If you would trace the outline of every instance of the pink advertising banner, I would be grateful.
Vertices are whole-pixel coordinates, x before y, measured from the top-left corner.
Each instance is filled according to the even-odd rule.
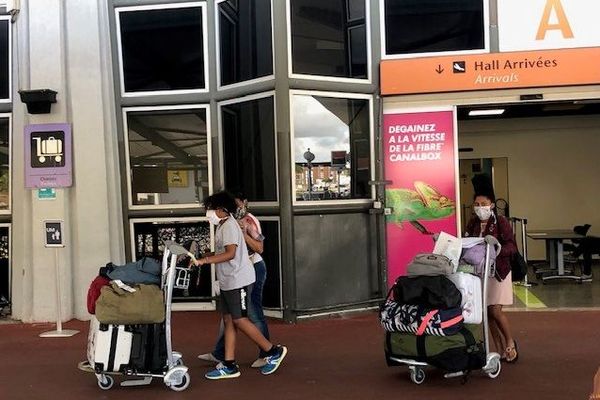
[[[459,216],[457,210],[457,174],[458,154],[456,146],[455,117],[453,109],[431,111],[427,110],[420,111],[383,114],[383,132],[385,164],[385,179],[391,182],[386,188],[386,207],[391,208],[391,214],[386,217],[388,285],[392,285],[397,277],[406,274],[406,266],[417,253],[432,252],[434,245],[432,235],[443,231],[457,237]]]

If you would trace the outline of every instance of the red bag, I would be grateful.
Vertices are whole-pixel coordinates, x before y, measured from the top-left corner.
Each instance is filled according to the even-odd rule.
[[[95,314],[96,302],[101,292],[102,287],[107,286],[111,281],[107,278],[99,275],[92,281],[88,290],[87,301],[87,309],[90,314]]]

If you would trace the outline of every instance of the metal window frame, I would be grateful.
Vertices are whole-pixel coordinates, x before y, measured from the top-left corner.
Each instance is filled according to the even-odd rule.
[[[208,191],[212,194],[213,188],[212,143],[210,106],[207,104],[192,104],[188,105],[158,106],[146,106],[122,107],[123,129],[123,138],[125,157],[127,179],[127,186],[128,210],[153,210],[176,209],[185,209],[194,208],[201,209],[202,205],[198,203],[163,204],[159,205],[133,205],[131,174],[131,167],[129,145],[129,130],[127,118],[127,113],[132,112],[165,111],[178,110],[195,110],[204,109],[206,114],[207,147],[208,167]]]
[[[157,95],[172,95],[181,94],[208,93],[210,90],[208,42],[209,41],[208,34],[207,2],[197,2],[193,2],[165,4],[114,7],[115,19],[115,25],[117,44],[120,91],[121,98],[133,98]],[[137,91],[129,92],[125,91],[123,55],[120,14],[125,12],[155,10],[174,9],[180,8],[200,8],[202,16],[203,47],[204,61],[204,76],[205,84],[203,88],[197,89],[164,90],[150,91]]]
[[[275,58],[274,27],[273,4],[273,0],[269,0],[270,6],[271,40],[272,58],[271,56],[272,68],[272,73],[269,75],[261,77],[226,85],[222,85],[221,78],[221,53],[220,22],[220,12],[219,5],[228,0],[216,0],[215,5],[215,35],[216,57],[216,66],[217,88],[218,91],[223,91],[235,88],[243,87],[263,82],[274,81],[275,79]]]
[[[129,218],[130,230],[130,243],[132,251],[132,260],[136,261],[135,253],[136,246],[136,242],[134,226],[136,223],[161,222],[166,222],[172,224],[190,222],[208,222],[207,217],[178,217],[174,219],[172,218],[161,217],[157,218],[148,217],[148,218]],[[212,300],[209,302],[193,302],[173,303],[173,311],[212,311],[216,310],[216,300]],[[215,296],[213,283],[215,282],[216,276],[214,264],[211,264],[211,296]],[[210,227],[210,235],[211,251],[214,251],[214,229],[213,225],[209,223]]]
[[[346,78],[330,76],[307,74],[298,74],[293,72],[293,57],[292,40],[291,17],[291,1],[295,0],[286,0],[287,45],[288,69],[288,78],[293,79],[310,80],[334,82],[345,83],[355,83],[368,85],[373,83],[372,63],[373,59],[372,52],[371,27],[371,9],[369,0],[365,0],[365,16],[366,38],[367,66],[367,79],[353,78]]]
[[[371,185],[371,198],[340,200],[328,200],[300,201],[296,200],[296,187],[295,160],[294,145],[295,141],[294,106],[294,97],[299,95],[345,99],[359,99],[368,100],[369,104],[369,113],[370,119],[369,123],[370,129],[369,139],[370,149],[370,180],[375,180],[375,159],[376,155],[375,142],[374,95],[342,92],[330,92],[306,90],[290,90],[290,128],[291,142],[290,146],[292,179],[291,178],[292,192],[292,206],[299,206],[328,205],[370,204],[375,200],[376,192],[375,187]]]
[[[219,167],[221,172],[219,186],[225,188],[225,156],[223,146],[224,142],[222,120],[222,108],[227,105],[243,103],[265,98],[272,97],[273,99],[274,125],[273,124],[274,145],[275,167],[279,164],[278,153],[277,122],[276,91],[269,91],[260,93],[222,101],[217,103],[218,125],[218,141],[219,159],[220,163]],[[277,199],[274,201],[261,201],[251,202],[250,205],[272,206],[274,207],[279,206],[280,200],[280,189],[277,183],[276,192]],[[275,182],[279,182],[279,173],[278,168],[275,168]]]
[[[12,83],[13,73],[13,54],[12,56],[13,49],[13,45],[12,41],[13,37],[12,32],[12,24],[10,15],[0,15],[0,21],[5,20],[8,22],[8,98],[0,98],[0,104],[8,104],[12,103],[13,81]]]
[[[479,0],[483,2],[484,49],[482,49],[433,52],[422,52],[403,54],[387,54],[386,43],[386,33],[385,2],[389,0],[379,0],[380,14],[381,60],[410,59],[408,58],[430,57],[443,56],[462,55],[485,54],[490,52],[490,17],[489,13],[490,7],[490,0]]]

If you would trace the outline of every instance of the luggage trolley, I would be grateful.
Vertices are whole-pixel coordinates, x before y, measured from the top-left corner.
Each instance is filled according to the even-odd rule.
[[[486,247],[485,264],[484,273],[482,279],[482,314],[482,319],[484,334],[484,346],[486,358],[486,364],[480,369],[490,378],[494,379],[498,377],[501,371],[500,353],[490,352],[489,347],[489,337],[487,307],[487,284],[488,280],[493,274],[492,266],[490,260],[490,248],[495,246],[497,254],[500,252],[501,247],[498,241],[495,237],[489,235],[484,238],[479,238],[481,243],[486,242]],[[398,358],[390,355],[389,360],[399,364],[408,366],[410,371],[410,377],[412,382],[416,384],[422,384],[426,377],[425,368],[430,366],[428,363],[406,358]],[[460,377],[466,375],[467,371],[445,373],[444,378],[450,378]],[[469,238],[471,246],[474,243],[474,238]],[[463,249],[465,245],[463,241]]]
[[[182,354],[173,350],[172,343],[171,315],[172,311],[172,295],[173,289],[187,289],[190,281],[190,269],[176,267],[178,255],[188,255],[194,257],[185,248],[172,241],[165,241],[165,248],[162,263],[161,289],[163,290],[166,311],[165,316],[166,363],[163,367],[161,372],[155,371],[137,371],[133,368],[128,366],[121,372],[115,372],[97,371],[89,361],[80,362],[78,366],[81,370],[94,373],[97,378],[99,387],[104,390],[110,390],[114,384],[113,374],[128,377],[139,377],[144,379],[132,379],[121,381],[120,386],[140,386],[150,384],[154,378],[161,378],[166,386],[175,391],[183,391],[190,385],[190,378],[188,368],[183,363]]]

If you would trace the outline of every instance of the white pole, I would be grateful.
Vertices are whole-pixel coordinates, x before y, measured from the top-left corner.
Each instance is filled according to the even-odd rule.
[[[56,297],[56,312],[57,324],[56,322],[58,332],[62,332],[62,328],[61,297],[62,299],[60,280],[59,253],[58,248],[55,248],[55,275]]]
[[[75,335],[80,331],[74,330],[62,330],[62,322],[61,301],[62,295],[61,293],[59,257],[59,249],[57,246],[55,249],[55,272],[56,304],[56,316],[57,320],[56,325],[57,329],[55,331],[51,331],[45,332],[39,335],[41,337],[69,337]]]

